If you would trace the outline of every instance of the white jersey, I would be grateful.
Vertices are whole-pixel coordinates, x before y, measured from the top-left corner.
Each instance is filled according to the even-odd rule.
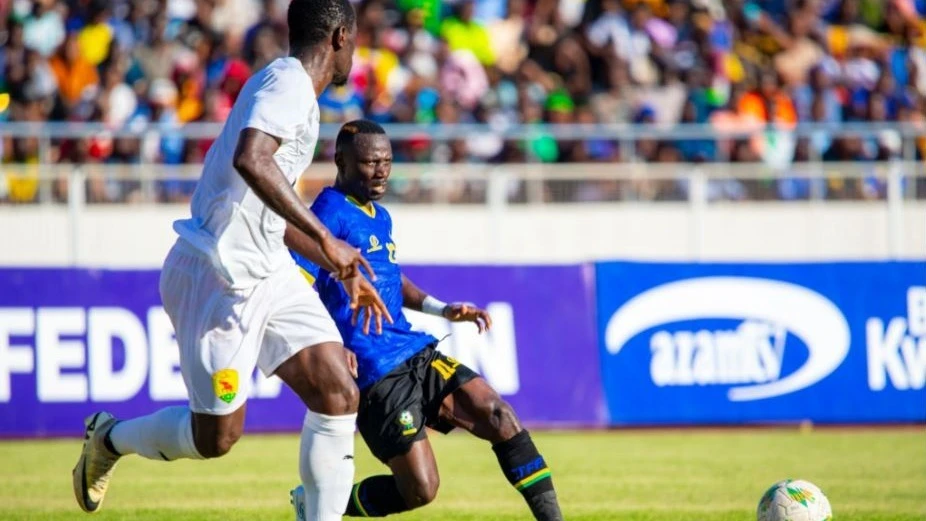
[[[319,133],[319,109],[311,79],[297,58],[288,57],[277,59],[251,77],[243,87],[220,134],[207,153],[202,174],[191,202],[191,218],[174,222],[174,230],[195,248],[210,258],[213,264],[235,289],[251,287],[292,261],[283,242],[286,221],[265,205],[233,167],[233,158],[241,130],[253,128],[281,139],[281,145],[274,155],[275,162],[292,185],[311,163]]]

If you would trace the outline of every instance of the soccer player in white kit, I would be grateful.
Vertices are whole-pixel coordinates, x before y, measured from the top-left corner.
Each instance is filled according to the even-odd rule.
[[[117,459],[130,453],[159,461],[212,458],[226,454],[242,434],[252,374],[256,366],[267,376],[276,374],[300,396],[308,408],[302,429],[299,468],[306,495],[307,519],[321,521],[340,520],[352,487],[354,442],[358,392],[339,332],[318,296],[303,279],[287,250],[288,245],[336,272],[353,298],[356,312],[365,311],[365,323],[391,319],[376,291],[360,272],[361,264],[372,274],[370,267],[357,250],[335,238],[306,207],[292,188],[297,178],[310,165],[318,138],[319,116],[317,97],[331,83],[344,85],[351,67],[355,41],[355,15],[348,0],[293,0],[288,11],[290,56],[276,60],[250,78],[239,95],[219,137],[210,148],[191,206],[192,217],[173,224],[180,237],[165,260],[160,281],[161,298],[178,336],[181,370],[189,395],[189,406],[167,407],[147,416],[121,421],[103,411],[88,417],[83,451],[73,474],[74,492],[81,509],[93,513],[100,509]]]

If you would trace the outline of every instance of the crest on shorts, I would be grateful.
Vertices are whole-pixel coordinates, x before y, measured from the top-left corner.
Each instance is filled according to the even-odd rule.
[[[401,412],[397,420],[400,426],[403,428],[402,435],[407,436],[413,435],[417,433],[417,429],[414,424],[414,418],[410,411],[406,410]]]
[[[237,394],[238,390],[239,382],[238,372],[234,369],[223,369],[213,373],[213,380],[214,392],[218,398],[227,403],[231,403]]]

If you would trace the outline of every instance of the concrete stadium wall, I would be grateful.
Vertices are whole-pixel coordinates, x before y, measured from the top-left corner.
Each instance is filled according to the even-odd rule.
[[[616,258],[660,260],[796,260],[891,259],[889,231],[900,244],[898,258],[926,258],[926,202],[914,202],[903,205],[902,230],[889,230],[886,204],[870,202],[708,204],[701,220],[693,218],[691,207],[682,203],[635,203],[491,207],[475,206],[391,205],[400,260],[407,263],[557,263]],[[66,206],[0,206],[0,228],[3,239],[0,249],[0,265],[13,266],[158,267],[175,238],[170,223],[189,214],[187,205],[88,206],[72,221]]]

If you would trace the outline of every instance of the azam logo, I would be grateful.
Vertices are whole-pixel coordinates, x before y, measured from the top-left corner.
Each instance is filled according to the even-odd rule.
[[[383,247],[379,240],[375,235],[371,235],[369,239],[370,244],[370,248],[366,250],[367,253],[371,253],[382,250]]]
[[[650,328],[675,322],[704,319],[741,319],[745,321],[762,321],[779,326],[799,338],[807,347],[808,357],[802,366],[789,375],[756,385],[738,386],[730,389],[728,396],[731,401],[750,401],[780,396],[806,388],[826,377],[840,365],[848,353],[850,342],[849,328],[844,316],[832,302],[823,296],[802,286],[774,280],[744,277],[703,277],[672,282],[653,288],[634,297],[617,310],[608,322],[605,332],[605,344],[609,354],[616,355],[634,337]]]

